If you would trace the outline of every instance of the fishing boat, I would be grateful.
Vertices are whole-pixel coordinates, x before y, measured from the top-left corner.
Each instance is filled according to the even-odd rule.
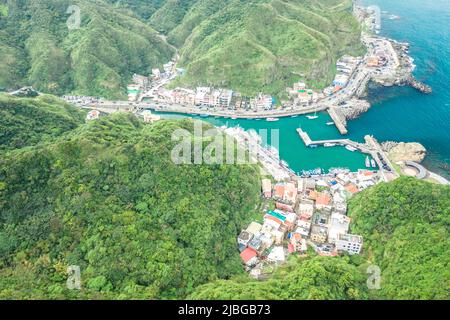
[[[334,122],[330,121],[332,122],[327,122],[326,125],[330,126],[334,125]]]
[[[376,163],[374,159],[373,160],[372,158],[371,163],[372,168],[376,168],[377,167]]]
[[[299,115],[295,115],[291,116],[291,118],[297,118],[298,116]]]
[[[267,118],[266,121],[270,122],[274,122],[279,121],[279,118]]]
[[[317,145],[309,145],[309,148],[316,148],[319,146]]]
[[[313,120],[319,118],[319,116],[317,114],[317,110],[315,107],[315,112],[313,116],[309,115],[305,116],[310,120]]]
[[[367,156],[365,160],[365,165],[368,169],[371,165],[371,163],[369,157]]]
[[[354,152],[357,151],[357,148],[354,147],[350,145],[346,145],[345,148],[350,151]]]
[[[337,145],[334,143],[326,143],[325,142],[324,147],[333,147]]]

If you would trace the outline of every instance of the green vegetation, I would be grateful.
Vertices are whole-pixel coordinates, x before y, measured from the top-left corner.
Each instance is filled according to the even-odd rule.
[[[420,181],[414,178],[403,177],[393,182],[373,187],[352,198],[349,204],[350,215],[353,219],[351,232],[364,235],[365,251],[364,256],[342,257],[333,258],[327,257],[315,257],[290,261],[288,266],[280,268],[268,281],[260,282],[240,277],[225,281],[218,281],[201,286],[189,297],[193,299],[374,299],[447,299],[450,291],[448,257],[450,256],[449,241],[450,187]],[[366,272],[369,265],[378,265],[381,270],[381,290],[368,290],[366,284],[367,276]]]
[[[367,257],[371,263],[379,266],[382,271],[381,289],[375,296],[386,299],[448,299],[450,291],[450,274],[449,263],[450,251],[449,228],[450,206],[450,187],[424,182],[413,178],[403,177],[391,183],[384,184],[368,190],[352,199],[349,206],[350,214],[353,219],[353,231],[364,236]]]
[[[348,262],[349,258],[340,258],[320,257],[316,256],[311,258],[300,258],[291,260],[288,265],[275,271],[274,275],[266,281],[251,280],[247,277],[240,277],[233,280],[213,282],[199,287],[188,299],[235,300],[302,300],[311,299],[320,300],[363,299],[367,298],[367,289],[364,274],[359,271],[357,266]]]
[[[122,99],[125,95],[125,86],[130,80],[133,73],[150,74],[152,67],[160,67],[172,58],[174,51],[159,35],[156,31],[126,10],[118,10],[102,1],[76,1],[80,9],[81,21],[79,29],[69,30],[66,24],[71,15],[67,11],[72,2],[68,0],[44,0],[38,1],[8,2],[9,15],[6,17],[0,16],[0,86],[13,88],[26,84],[32,85],[40,91],[57,94],[71,93]]]
[[[181,58],[180,65],[187,68],[186,76],[178,80],[174,85],[192,86],[206,84],[228,87],[248,95],[262,91],[282,97],[285,87],[298,80],[304,80],[312,87],[321,88],[330,83],[334,74],[334,63],[343,53],[358,54],[362,52],[359,38],[360,26],[351,15],[351,0],[257,0],[253,1],[233,0],[154,0],[150,1],[136,0],[121,1],[115,0],[77,1],[81,11],[81,29],[69,30],[66,25],[70,15],[67,10],[72,3],[68,0],[54,0],[11,2],[0,0],[0,87],[14,88],[27,84],[41,91],[56,94],[70,93],[117,98],[124,98],[125,88],[133,73],[148,75],[153,67],[160,67],[174,55],[173,48],[157,32],[167,35],[168,41],[180,49]]]
[[[360,26],[351,14],[351,0],[319,1],[299,1],[261,0],[248,2],[239,0],[221,1],[198,1],[189,11],[179,26],[169,33],[169,40],[181,47],[181,65],[186,67],[187,73],[185,77],[178,80],[174,85],[190,85],[207,84],[230,87],[249,96],[262,91],[283,97],[286,87],[299,80],[303,80],[315,88],[322,88],[329,84],[334,76],[336,60],[344,54],[362,54],[360,39]]]
[[[197,286],[213,280],[244,274],[236,247],[236,235],[248,221],[259,200],[260,184],[256,168],[252,166],[206,165],[174,165],[170,155],[175,143],[171,141],[172,132],[179,128],[193,131],[193,121],[165,121],[152,125],[145,125],[132,115],[116,114],[81,126],[46,144],[15,150],[0,159],[0,298],[34,298],[57,299],[61,298],[126,299],[183,298]],[[83,288],[80,292],[66,289],[67,269],[71,264],[81,266]]]
[[[75,108],[52,96],[42,96],[35,98],[17,98],[4,94],[0,94],[0,154],[5,151],[31,146],[42,142],[46,142],[64,133],[74,129],[83,123],[86,115],[86,113]]]

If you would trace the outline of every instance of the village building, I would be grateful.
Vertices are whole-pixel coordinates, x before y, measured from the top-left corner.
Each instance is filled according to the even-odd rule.
[[[276,202],[275,205],[277,209],[289,212],[294,212],[294,207],[291,205],[285,204],[280,202]]]
[[[90,111],[89,111],[86,117],[86,120],[89,121],[94,120],[99,118],[101,113],[99,112],[101,111],[96,110],[92,110]]]
[[[311,218],[313,216],[314,210],[314,201],[307,199],[301,199],[297,212],[299,216]]]
[[[256,251],[250,248],[246,248],[243,252],[240,253],[241,258],[243,262],[247,267],[251,267],[257,264],[258,262],[258,255]]]
[[[162,119],[161,118],[159,115],[151,114],[153,113],[149,110],[145,110],[142,114],[143,116],[144,122],[149,123],[153,123],[158,121]]]
[[[285,185],[283,184],[278,184],[275,186],[275,190],[274,197],[276,199],[283,200],[284,195],[285,191]]]
[[[274,263],[279,264],[283,264],[285,261],[285,252],[283,247],[281,246],[275,246],[271,251],[269,255],[267,256],[267,260]]]
[[[301,252],[303,253],[307,251],[307,247],[306,240],[302,238],[302,236],[298,233],[294,233],[293,235],[292,233],[290,244],[292,245],[294,253],[295,252]]]
[[[363,243],[363,239],[362,237],[358,235],[344,234],[339,234],[336,241],[336,249],[339,251],[344,251],[350,254],[351,255],[356,254],[360,254],[362,249]]]
[[[287,183],[285,187],[283,198],[283,200],[289,203],[294,204],[296,203],[297,197],[297,188],[296,188],[294,183]]]
[[[265,198],[271,198],[272,196],[272,184],[270,179],[263,179],[262,182],[262,191]]]
[[[255,222],[251,222],[249,226],[247,227],[246,231],[254,235],[258,235],[261,232],[262,226],[260,223]]]
[[[240,244],[244,246],[247,246],[249,242],[253,239],[253,234],[248,232],[249,231],[242,231],[239,236],[238,239],[238,244]]]
[[[319,210],[327,208],[331,208],[331,197],[329,194],[325,193],[317,193],[316,197],[315,208]]]
[[[350,224],[351,220],[349,217],[339,213],[333,213],[331,216],[329,227],[328,240],[329,243],[335,244],[337,240],[339,234],[347,234]]]
[[[263,247],[262,242],[260,238],[261,237],[253,237],[249,243],[248,242],[248,247],[252,249],[259,254],[263,251],[264,248]]]
[[[328,230],[326,227],[318,225],[313,225],[311,229],[311,233],[310,238],[311,240],[317,243],[326,243],[328,235]]]

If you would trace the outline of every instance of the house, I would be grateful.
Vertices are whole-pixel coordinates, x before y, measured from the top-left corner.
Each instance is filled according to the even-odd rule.
[[[160,69],[156,68],[152,69],[152,77],[156,80],[158,80],[160,78],[161,74],[161,73]]]
[[[301,252],[303,253],[307,251],[307,247],[306,240],[302,238],[302,236],[298,233],[294,233],[291,238],[291,245],[292,245],[295,252]]]
[[[300,216],[307,217],[311,218],[314,212],[314,202],[310,200],[306,199],[302,199],[299,205],[298,209],[298,213]]]
[[[360,253],[362,249],[363,242],[363,238],[362,237],[358,235],[344,234],[339,234],[336,241],[336,249],[339,251],[344,251],[350,254],[351,255],[356,254],[360,254]]]
[[[276,230],[272,231],[272,236],[273,234],[274,241],[276,245],[281,245],[285,237],[286,233],[280,230]]]
[[[330,220],[330,213],[327,211],[319,211],[315,213],[312,219],[312,223],[318,225],[322,226],[326,226],[329,224]]]
[[[283,200],[289,203],[294,204],[296,203],[297,197],[297,188],[296,188],[294,183],[287,183],[284,190]]]
[[[144,122],[149,123],[153,123],[158,121],[161,120],[161,117],[157,115],[152,114],[152,112],[148,110],[146,110],[142,113],[144,121]]]
[[[308,230],[308,234],[311,227],[311,221],[306,219],[301,218],[297,220],[297,226],[306,229],[304,230]]]
[[[254,235],[258,235],[260,232],[262,228],[262,225],[256,222],[251,222],[249,226],[247,227],[246,231]]]
[[[142,75],[136,74],[134,74],[132,79],[134,83],[140,85],[138,86],[144,87],[144,88],[148,86],[150,82],[149,78]]]
[[[128,98],[128,100],[133,102],[136,101],[141,93],[141,86],[137,84],[131,84],[127,86]]]
[[[91,110],[87,115],[86,120],[88,121],[98,119],[100,116],[100,111],[96,110]]]
[[[283,184],[277,184],[275,187],[275,192],[274,196],[277,200],[278,199],[282,200],[284,196],[285,190],[285,185]]]
[[[272,196],[272,185],[271,180],[267,179],[263,179],[262,182],[262,191],[265,198],[271,198]]]
[[[317,243],[325,243],[327,240],[328,234],[328,230],[326,227],[317,225],[313,225],[311,229],[311,233],[310,238],[311,240]]]
[[[285,204],[280,202],[276,202],[276,208],[281,210],[289,212],[293,212],[294,210],[293,206],[291,205]]]
[[[249,243],[248,242],[248,247],[252,249],[258,253],[262,252],[263,248],[262,242],[260,238],[261,237],[253,237]]]
[[[238,237],[238,244],[242,244],[243,246],[247,246],[249,242],[253,239],[253,234],[249,232],[245,231],[242,231]]]
[[[296,224],[296,222],[298,218],[296,214],[291,212],[292,213],[287,213],[286,218],[285,222],[284,220],[284,224],[286,227],[287,231],[292,231],[294,228]]]
[[[331,197],[329,194],[325,193],[317,193],[316,198],[316,208],[320,210],[321,209],[327,208],[331,208]]]
[[[331,243],[335,244],[339,234],[347,234],[350,224],[351,220],[348,216],[338,213],[334,212],[331,216],[330,224],[329,225],[328,242]]]
[[[310,233],[310,229],[309,228],[307,229],[302,227],[298,227],[295,231],[295,233],[297,233],[301,235],[302,237],[306,238],[308,237]]]
[[[275,246],[267,257],[268,261],[273,262],[277,264],[281,264],[285,262],[285,255],[284,248],[281,246]]]
[[[256,265],[256,264],[258,261],[258,255],[256,251],[250,248],[246,248],[240,255],[242,260],[245,265],[249,267]]]
[[[352,194],[355,194],[359,192],[360,191],[356,185],[352,183],[350,183],[345,186],[345,189]]]

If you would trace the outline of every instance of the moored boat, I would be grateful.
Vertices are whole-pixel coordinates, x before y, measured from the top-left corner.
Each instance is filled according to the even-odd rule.
[[[279,121],[279,118],[267,118],[266,121],[270,122],[274,122]]]
[[[369,157],[367,156],[365,160],[365,165],[368,169],[371,165],[371,163]]]
[[[371,165],[374,169],[375,168],[377,167],[376,162],[373,158],[371,161]]]
[[[324,147],[333,147],[337,145],[334,143],[326,143],[325,142]]]
[[[354,152],[357,151],[357,148],[354,147],[350,145],[346,145],[345,148],[350,151]]]

